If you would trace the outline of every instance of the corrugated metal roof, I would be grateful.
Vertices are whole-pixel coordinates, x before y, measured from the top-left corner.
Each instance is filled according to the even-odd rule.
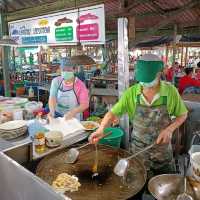
[[[137,2],[130,11],[134,15],[135,13],[136,19],[136,28],[148,28],[153,26],[160,22],[169,16],[173,12],[177,12],[177,13],[172,23],[176,23],[181,26],[193,26],[196,24],[196,27],[200,25],[198,22],[200,17],[200,0],[199,1],[189,0],[158,0],[150,1],[146,0],[136,1]],[[108,19],[115,13],[114,11],[116,7],[116,3],[117,5],[119,1],[107,0],[105,5],[109,9],[106,9],[107,13],[107,19]],[[188,11],[186,8],[183,12],[179,13],[178,14],[178,10],[184,7],[187,7],[191,2],[198,2],[196,3],[198,4],[191,8],[188,6]],[[112,27],[110,22],[109,25],[110,26],[106,28]],[[113,21],[112,23],[117,23]],[[113,7],[110,6],[113,5]]]
[[[136,17],[136,28],[148,28],[153,26],[170,16],[172,12],[177,12],[177,13],[172,22],[182,26],[195,26],[193,25],[199,26],[200,12],[200,0],[139,0],[128,0],[128,7],[133,4],[132,8],[128,11],[124,12],[125,15],[130,13]],[[5,7],[9,10],[7,11],[12,13],[12,12],[23,9],[33,7],[40,5],[47,4],[50,2],[55,2],[55,0],[0,0],[0,7]],[[120,5],[118,0],[101,0],[105,3],[106,23],[106,29],[112,31],[116,30],[117,26],[117,14],[121,12],[119,7]],[[75,0],[67,1],[68,8],[75,6]],[[93,0],[77,0],[77,2],[86,3],[93,3]],[[193,2],[197,2],[197,4],[191,8],[186,6]],[[185,6],[187,8],[183,12],[179,13],[177,11]],[[59,1],[65,1],[61,0]]]

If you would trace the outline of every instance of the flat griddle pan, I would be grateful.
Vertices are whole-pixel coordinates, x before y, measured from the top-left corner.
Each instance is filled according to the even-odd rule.
[[[130,166],[126,178],[119,177],[113,173],[113,169],[115,165],[120,158],[129,156],[129,153],[121,149],[115,149],[111,147],[103,145],[98,145],[98,155],[99,159],[98,170],[99,176],[92,178],[92,167],[94,163],[95,148],[93,144],[81,149],[80,153],[79,158],[76,163],[72,164],[67,164],[64,162],[67,149],[64,149],[47,156],[39,163],[35,174],[51,185],[53,181],[61,173],[65,172],[71,175],[76,175],[79,179],[81,186],[77,192],[66,192],[66,196],[70,197],[73,200],[122,200],[127,199],[137,194],[143,187],[146,181],[147,174],[144,166],[139,160],[135,159],[130,161]]]

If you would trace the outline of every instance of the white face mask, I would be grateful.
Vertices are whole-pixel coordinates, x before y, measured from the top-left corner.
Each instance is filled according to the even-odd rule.
[[[158,79],[157,77],[156,79],[155,79],[151,82],[147,83],[143,82],[140,82],[140,84],[144,87],[149,88],[154,86],[157,85],[159,80]]]

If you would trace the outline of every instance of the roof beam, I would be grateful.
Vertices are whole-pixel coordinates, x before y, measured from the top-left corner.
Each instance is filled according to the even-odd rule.
[[[35,6],[37,2],[38,3],[42,3],[40,1],[36,0],[27,0],[29,1],[24,1],[31,5],[30,7]],[[45,3],[46,3],[46,2],[45,1]]]
[[[131,4],[127,7],[127,11],[130,11],[135,7],[141,4],[152,2],[149,0],[134,0],[132,4]]]
[[[12,3],[6,0],[2,0],[2,1],[7,9],[10,7],[13,11],[14,9],[15,11],[16,7],[14,7]]]
[[[121,12],[115,13],[114,16],[117,17],[122,16],[126,17],[131,16],[139,16],[146,15],[146,13],[140,14],[141,13],[136,13],[134,9],[133,11],[133,8],[139,6],[140,4],[147,3],[151,4],[154,8],[155,6],[156,12],[155,11],[153,12],[148,12],[152,15],[159,15],[163,17],[166,17],[166,12],[156,4],[155,0],[152,1],[148,0],[135,0],[132,4],[122,10],[121,8]]]
[[[178,27],[178,34],[185,35],[193,35],[194,33],[196,34],[200,34],[200,30],[198,26],[194,26],[196,27],[184,27],[182,28]],[[160,29],[157,31],[155,36],[172,35],[173,35],[173,31],[174,33],[173,27],[167,27],[169,28]],[[144,34],[144,33],[148,31],[148,29],[143,29],[137,28],[136,31],[136,38],[142,37]],[[106,31],[106,35],[117,35],[117,31]]]
[[[151,28],[142,36],[140,37],[142,38],[138,38],[134,41],[132,41],[130,42],[130,46],[134,46],[136,43],[149,37],[150,36],[154,35],[160,28],[164,27],[169,24],[174,20],[177,15],[185,11],[186,10],[188,10],[193,7],[197,5],[200,5],[200,1],[198,0],[192,0],[192,1],[186,4],[179,9],[175,11],[169,13],[171,14],[168,14],[168,17],[163,20],[162,20],[157,24]]]
[[[18,4],[24,6],[25,8],[27,4],[23,2],[25,1],[21,0],[15,0]]]
[[[51,3],[40,4],[36,6],[13,12],[8,13],[7,17],[8,21],[12,21],[22,19],[28,18],[40,15],[48,14],[53,13],[60,11],[70,10],[75,9],[74,4],[74,0],[58,0]],[[104,3],[104,0],[80,0],[78,1],[77,2],[77,7],[85,7],[102,3]]]
[[[157,5],[155,1],[151,1],[150,4],[157,10],[160,15],[165,17],[166,13],[158,4]]]

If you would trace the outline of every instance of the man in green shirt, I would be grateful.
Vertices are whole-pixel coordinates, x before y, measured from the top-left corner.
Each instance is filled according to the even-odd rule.
[[[91,143],[95,143],[97,141],[103,136],[103,132],[106,127],[110,126],[111,122],[117,117],[121,117],[122,115],[127,113],[133,124],[133,130],[131,137],[130,151],[134,153],[154,143],[156,144],[152,149],[142,155],[143,160],[148,172],[148,177],[161,173],[169,173],[174,171],[173,154],[171,144],[171,140],[173,133],[187,118],[187,110],[176,88],[172,85],[164,81],[160,81],[161,72],[163,68],[163,63],[158,56],[151,54],[146,54],[137,61],[135,76],[138,83],[126,90],[118,102],[114,106],[105,116],[99,128],[91,135],[89,139]],[[175,117],[173,121],[170,118]]]

